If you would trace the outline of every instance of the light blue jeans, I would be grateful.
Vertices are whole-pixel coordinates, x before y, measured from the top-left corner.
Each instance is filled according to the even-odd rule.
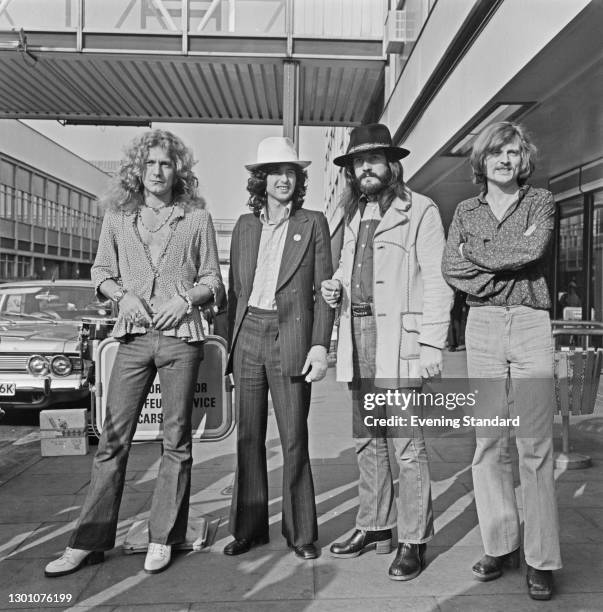
[[[399,542],[422,543],[432,539],[434,532],[429,466],[425,442],[420,427],[407,427],[411,435],[403,438],[389,437],[385,431],[380,435],[354,439],[359,469],[359,507],[356,520],[356,529],[373,531],[397,528]],[[354,419],[362,418],[361,409],[364,393],[382,392],[374,387],[376,346],[376,332],[374,316],[353,317],[353,351],[354,379],[352,386]],[[389,441],[393,446],[394,453],[399,466],[399,488],[397,508],[392,473],[389,456]],[[355,432],[362,428],[355,424]]]
[[[503,307],[483,306],[470,308],[466,331],[467,362],[469,378],[479,391],[479,401],[476,416],[520,417],[520,426],[516,431],[524,520],[524,549],[526,562],[535,569],[554,570],[561,567],[557,506],[555,496],[552,429],[554,404],[553,343],[548,312],[524,306]],[[500,556],[520,547],[520,529],[510,453],[510,427],[485,428],[476,428],[476,448],[472,468],[476,506],[485,551],[487,555]]]
[[[92,477],[87,496],[69,546],[86,550],[109,550],[114,546],[118,516],[123,490],[128,457],[137,422],[151,385],[158,371],[161,386],[163,417],[163,452],[153,495],[149,524],[149,541],[162,544],[175,544],[184,541],[187,529],[192,459],[192,441],[191,418],[193,393],[203,352],[202,343],[189,343],[150,329],[145,335],[128,336],[118,349],[109,384],[106,418],[93,464]]]

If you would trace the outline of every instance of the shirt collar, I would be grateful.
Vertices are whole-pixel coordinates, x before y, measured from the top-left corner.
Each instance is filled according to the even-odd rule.
[[[289,219],[291,212],[292,207],[292,203],[290,201],[285,207],[283,214],[279,221],[275,222],[269,219],[267,210],[267,206],[264,206],[260,212],[260,220],[263,225],[272,225],[277,226],[283,223]]]
[[[529,184],[525,184],[519,188],[518,195],[518,202],[522,200],[525,195],[530,188]],[[485,186],[481,191],[477,197],[477,201],[481,204],[488,204],[486,198],[487,190]]]
[[[381,213],[379,205],[379,201],[377,199],[369,201],[366,194],[361,194],[358,199],[358,207],[362,220],[366,220],[365,217],[365,212],[368,206],[368,209],[373,212],[372,217],[377,218],[381,218]]]

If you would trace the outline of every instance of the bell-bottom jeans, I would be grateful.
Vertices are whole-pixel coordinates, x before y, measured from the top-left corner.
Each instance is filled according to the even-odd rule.
[[[527,564],[540,570],[554,570],[561,567],[557,505],[555,496],[552,429],[554,404],[553,343],[548,312],[524,306],[483,306],[470,308],[466,332],[467,361],[469,378],[479,391],[476,416],[512,418],[519,417],[520,423],[515,432],[519,459],[520,484],[523,501],[524,533],[524,551]],[[485,553],[494,557],[506,554],[520,547],[520,525],[516,501],[511,458],[509,453],[510,427],[477,428],[476,432],[476,448],[472,468],[476,506]]]
[[[425,441],[420,427],[407,427],[408,437],[391,437],[386,434],[354,438],[359,470],[359,507],[356,519],[356,528],[365,531],[387,530],[397,526],[398,541],[417,544],[431,540],[434,534],[429,465]],[[376,347],[376,331],[374,316],[353,317],[353,353],[354,379],[351,385],[353,400],[354,419],[362,418],[362,403],[365,394],[384,391],[374,387]],[[389,441],[393,446],[394,453],[399,466],[399,482],[397,506],[389,454]],[[363,427],[358,425],[353,428],[358,433]]]
[[[110,379],[106,415],[100,440],[93,464],[92,477],[87,496],[69,546],[86,550],[109,550],[114,546],[119,511],[123,490],[128,456],[140,413],[157,372],[161,386],[163,417],[163,452],[153,495],[149,524],[149,542],[171,545],[182,542],[187,531],[192,457],[192,442],[191,419],[193,393],[203,352],[202,343],[189,343],[150,329],[146,334],[127,337],[119,346]]]

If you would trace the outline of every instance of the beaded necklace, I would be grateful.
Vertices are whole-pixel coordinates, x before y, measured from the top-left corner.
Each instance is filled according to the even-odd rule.
[[[140,213],[140,211],[138,215],[138,219],[141,225],[148,233],[152,234],[156,233],[162,229],[170,220],[174,212],[175,208],[172,204],[172,208],[169,214],[163,222],[153,229],[150,229],[144,222]]]
[[[162,204],[161,206],[155,207],[149,205],[145,203],[144,202],[143,206],[152,210],[152,211],[155,215],[159,215],[160,211],[164,208],[168,206],[168,204]]]

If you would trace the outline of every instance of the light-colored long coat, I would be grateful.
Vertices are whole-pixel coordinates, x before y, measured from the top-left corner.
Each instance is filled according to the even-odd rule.
[[[428,197],[410,191],[408,201],[396,198],[381,220],[374,234],[373,281],[374,311],[376,323],[376,386],[384,388],[396,388],[420,385],[421,379],[419,356],[420,344],[426,344],[440,349],[444,347],[448,329],[453,292],[442,277],[441,263],[445,242],[443,227],[437,206]],[[339,266],[333,277],[342,283],[342,296],[337,355],[337,381],[351,381],[353,377],[351,302],[350,298],[351,278],[361,214],[357,212],[351,222],[345,226],[343,244]]]

